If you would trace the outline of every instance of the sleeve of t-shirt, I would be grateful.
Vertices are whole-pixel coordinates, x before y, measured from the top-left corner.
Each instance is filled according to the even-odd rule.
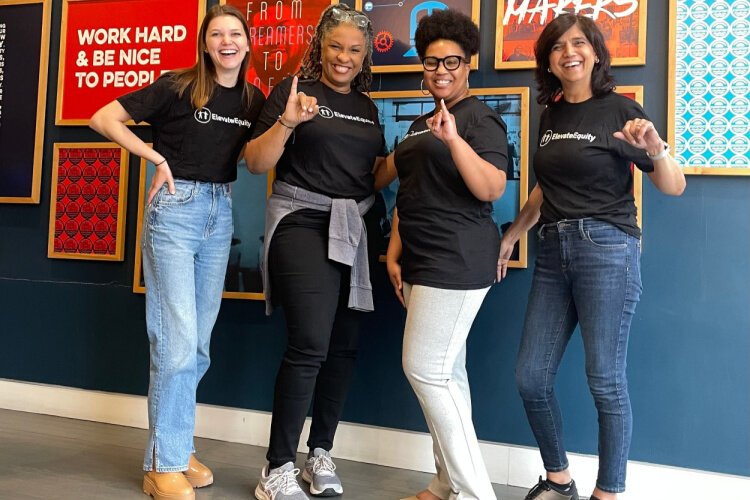
[[[274,125],[280,115],[284,112],[291,88],[292,78],[287,78],[275,86],[266,100],[262,110],[257,120],[257,123],[252,135],[253,139],[258,137],[264,133]]]
[[[152,84],[148,86],[117,98],[118,101],[136,123],[146,121],[153,124],[167,115],[176,97],[177,93],[172,87],[172,83],[169,75],[163,75]]]
[[[465,140],[480,157],[493,165],[500,170],[504,171],[509,177],[512,173],[509,158],[507,136],[507,128],[504,122],[496,115],[490,112],[484,114],[470,126],[466,133]]]
[[[629,144],[625,141],[614,138],[614,144],[618,154],[622,157],[632,162],[641,170],[645,172],[652,172],[654,169],[653,163],[646,154],[645,150],[637,148]],[[621,117],[618,131],[623,127],[628,120],[639,118],[645,119],[650,121],[650,119],[640,105],[634,100],[623,97],[622,99],[620,112],[615,115]]]
[[[245,141],[249,141],[258,125],[258,120],[264,106],[266,99],[262,91],[253,85],[249,85],[252,92],[253,92],[251,100],[250,110],[248,115],[248,119],[251,123],[251,127],[246,134]]]

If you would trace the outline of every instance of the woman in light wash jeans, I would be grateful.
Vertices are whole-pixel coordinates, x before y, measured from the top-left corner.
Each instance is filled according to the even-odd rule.
[[[193,487],[207,486],[213,482],[212,472],[194,457],[193,438],[197,385],[208,368],[210,335],[219,310],[233,229],[230,183],[236,179],[238,159],[264,102],[262,92],[244,82],[249,56],[249,33],[242,14],[231,6],[213,6],[201,24],[198,41],[198,62],[190,68],[166,74],[150,86],[119,98],[100,109],[90,120],[93,129],[155,165],[156,171],[150,186],[143,224],[143,267],[146,289],[146,316],[151,362],[148,402],[149,436],[145,456],[143,490],[158,500],[189,500],[195,497]],[[132,119],[136,122],[147,121],[153,126],[154,146],[150,148],[124,125]],[[212,113],[227,120],[211,120]]]
[[[415,120],[393,154],[400,182],[387,259],[388,272],[396,293],[407,309],[402,358],[404,371],[418,398],[433,439],[437,473],[428,487],[411,499],[428,500],[468,499],[493,500],[495,496],[482,458],[472,421],[470,394],[466,369],[466,342],[471,326],[487,292],[495,280],[496,254],[500,238],[492,216],[492,202],[504,193],[509,162],[506,127],[494,111],[468,93],[469,62],[480,46],[478,29],[468,16],[452,10],[444,10],[422,18],[416,31],[415,44],[424,68],[423,86],[433,97],[436,106],[433,111]]]

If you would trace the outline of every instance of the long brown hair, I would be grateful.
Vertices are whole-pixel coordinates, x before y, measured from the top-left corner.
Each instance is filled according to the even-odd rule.
[[[198,61],[191,67],[174,71],[170,75],[174,88],[181,98],[189,87],[191,102],[195,109],[199,109],[205,106],[215,91],[217,84],[215,80],[216,76],[216,67],[207,51],[206,42],[207,27],[213,19],[223,16],[229,16],[237,18],[241,23],[249,44],[251,43],[249,31],[244,17],[236,7],[228,5],[215,5],[209,9],[202,22],[198,36]],[[243,82],[242,96],[245,108],[249,108],[252,100],[253,88],[245,81],[245,77],[250,59],[249,51],[245,56],[238,75],[238,80]]]
[[[599,61],[594,66],[591,78],[591,89],[594,96],[600,96],[611,92],[614,88],[614,79],[610,72],[610,64],[611,58],[602,33],[591,18],[570,13],[560,15],[548,24],[540,35],[534,47],[536,62],[535,78],[539,92],[537,100],[541,104],[550,104],[554,102],[560,97],[562,90],[562,84],[556,76],[549,71],[549,57],[553,46],[561,36],[574,26],[578,27],[590,42]]]
[[[317,25],[313,39],[304,56],[303,61],[297,75],[302,79],[320,79],[322,72],[322,66],[321,62],[322,52],[321,44],[324,37],[330,33],[336,27],[344,23],[352,25],[364,34],[366,51],[361,70],[351,83],[351,87],[360,92],[369,92],[372,81],[372,55],[374,35],[371,23],[367,23],[366,27],[361,27],[349,21],[349,15],[360,15],[366,17],[362,12],[355,10],[343,3],[331,5],[324,10]],[[347,13],[342,20],[337,20],[332,13],[334,8]]]

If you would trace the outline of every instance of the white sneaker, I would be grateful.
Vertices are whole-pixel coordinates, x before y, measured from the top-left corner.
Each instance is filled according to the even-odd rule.
[[[288,462],[282,466],[268,471],[268,464],[262,469],[260,480],[255,490],[255,497],[259,500],[309,500],[309,497],[303,492],[298,483],[296,477],[299,474],[300,470],[294,467],[293,462]]]
[[[315,496],[326,497],[342,495],[343,489],[340,479],[335,472],[336,467],[328,451],[321,448],[315,448],[311,457],[306,460],[305,468],[302,474],[302,479],[310,484],[310,493]]]

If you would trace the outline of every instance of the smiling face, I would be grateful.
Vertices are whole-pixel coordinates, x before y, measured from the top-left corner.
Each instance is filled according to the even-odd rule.
[[[439,63],[437,69],[430,71],[425,70],[423,74],[424,85],[438,103],[440,99],[444,99],[447,107],[466,96],[468,92],[468,77],[470,69],[468,64],[462,61],[458,68],[453,70],[446,69],[443,62]],[[442,59],[449,56],[460,56],[463,60],[466,56],[459,43],[449,40],[441,39],[433,42],[426,48],[424,58],[431,57]]]
[[[249,49],[249,44],[242,21],[233,16],[223,15],[211,20],[206,30],[205,49],[214,64],[218,80],[221,82],[232,79],[236,80],[243,62],[248,55]]]
[[[320,80],[329,87],[339,92],[348,93],[351,89],[352,82],[361,70],[366,53],[364,33],[349,23],[342,23],[335,27],[323,37],[321,45],[321,73]]]
[[[574,25],[563,34],[553,45],[549,55],[549,66],[551,71],[561,82],[564,94],[572,93],[592,94],[591,85],[592,74],[597,58],[595,51],[591,43],[578,26]]]

